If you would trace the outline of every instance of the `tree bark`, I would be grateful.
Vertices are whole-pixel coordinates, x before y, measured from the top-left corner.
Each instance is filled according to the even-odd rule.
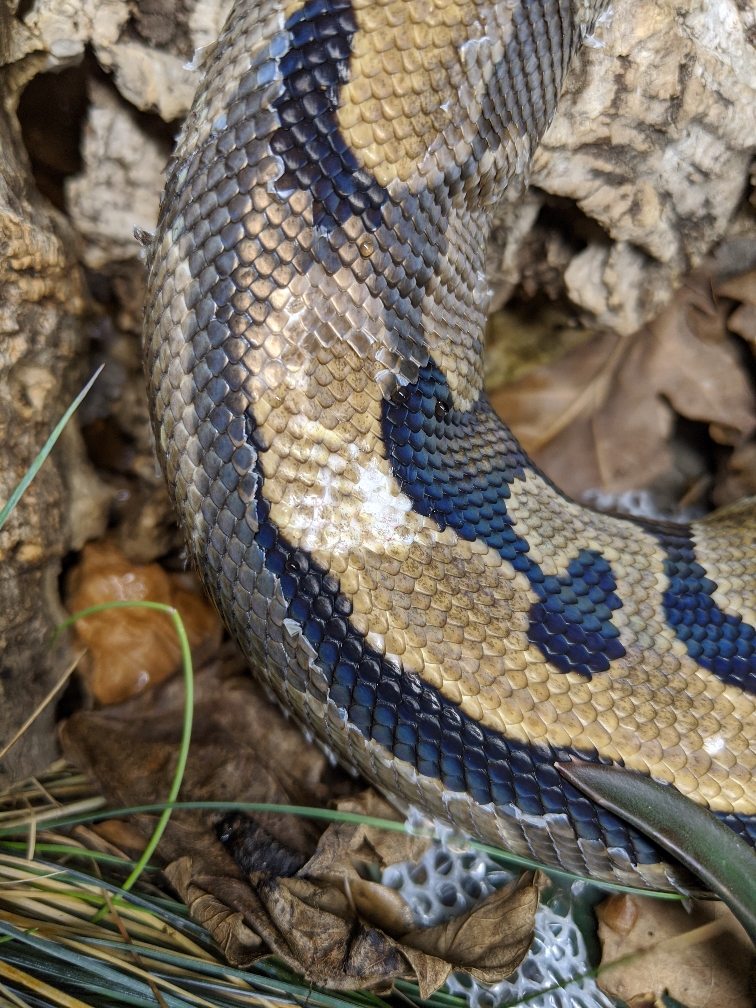
[[[82,320],[85,301],[70,225],[36,191],[14,113],[14,94],[5,78],[0,123],[0,441],[3,447],[0,471],[0,499],[7,500],[70,401],[84,373]],[[50,651],[51,633],[63,614],[56,585],[62,557],[74,535],[71,507],[77,489],[71,485],[82,472],[81,439],[74,428],[44,466],[0,534],[0,611],[3,620],[0,641],[0,751],[59,678],[72,658],[66,642]],[[42,769],[56,755],[52,703],[11,749],[0,765],[0,785]]]

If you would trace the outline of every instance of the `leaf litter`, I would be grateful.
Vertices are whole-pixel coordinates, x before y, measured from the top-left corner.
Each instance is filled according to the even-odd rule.
[[[753,948],[743,928],[722,903],[697,901],[687,908],[679,904],[661,906],[658,900],[619,894],[611,897],[597,908],[602,955],[599,984],[605,992],[625,1000],[631,1008],[652,1007],[665,995],[690,1008],[752,1008],[753,1002],[750,973],[754,962]]]
[[[511,427],[533,459],[560,488],[576,499],[608,507],[624,494],[667,482],[660,496],[669,500],[669,513],[647,517],[682,517],[687,506],[700,505],[712,488],[700,460],[690,459],[675,438],[678,417],[706,427],[712,445],[743,452],[756,429],[756,398],[741,350],[726,326],[734,304],[723,292],[733,286],[717,287],[717,264],[714,260],[689,276],[668,307],[653,321],[628,337],[600,330],[556,360],[533,368],[517,380],[489,393],[495,409]],[[726,503],[718,485],[713,488],[716,503]]]
[[[442,986],[452,969],[462,970],[487,983],[509,976],[529,949],[538,894],[531,872],[523,874],[450,921],[433,928],[417,928],[401,894],[374,881],[390,865],[419,859],[432,840],[350,823],[333,823],[324,832],[306,820],[278,814],[175,810],[157,851],[166,876],[188,906],[194,918],[208,929],[232,965],[246,967],[272,953],[310,982],[335,990],[367,989],[387,993],[397,977],[416,981],[423,998]],[[336,800],[337,809],[401,821],[402,816],[378,796],[336,769],[265,698],[233,651],[225,658],[206,665],[196,676],[195,729],[179,800],[268,802],[278,804],[319,805]],[[169,787],[183,712],[183,690],[173,678],[118,705],[74,714],[61,729],[65,756],[96,781],[111,805],[119,808],[160,802]],[[134,831],[148,838],[154,827],[154,816],[134,816],[124,837],[112,826],[90,828],[111,845],[135,853]]]

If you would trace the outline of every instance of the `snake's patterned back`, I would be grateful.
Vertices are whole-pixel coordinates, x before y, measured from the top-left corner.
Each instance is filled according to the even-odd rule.
[[[238,0],[216,49],[171,165],[151,257],[146,322],[146,359],[157,444],[193,557],[225,621],[270,689],[321,741],[384,790],[471,833],[547,864],[606,880],[668,888],[684,878],[651,843],[563,782],[553,764],[571,757],[623,764],[673,784],[749,838],[756,830],[753,506],[744,503],[689,527],[644,524],[594,513],[566,499],[535,469],[482,394],[482,341],[488,295],[483,263],[492,207],[509,179],[526,171],[534,146],[550,121],[571,55],[603,6],[599,0],[295,0]]]

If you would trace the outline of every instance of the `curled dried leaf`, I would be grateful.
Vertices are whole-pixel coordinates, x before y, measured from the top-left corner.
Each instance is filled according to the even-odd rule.
[[[213,936],[229,963],[242,968],[250,966],[266,952],[262,939],[247,924],[241,912],[231,910],[221,899],[202,889],[200,880],[192,877],[192,857],[185,856],[169,864],[165,872],[168,878],[190,908],[194,919],[205,927]],[[238,882],[239,887],[243,886],[243,882]]]
[[[90,651],[81,666],[93,697],[101,704],[117,703],[168,677],[180,666],[181,657],[176,634],[168,615],[153,610],[131,608],[99,613],[78,621],[74,631]],[[221,644],[222,628],[218,615],[207,602],[196,579],[191,575],[170,575],[157,563],[142,565],[131,563],[108,538],[84,545],[81,559],[69,577],[67,604],[71,612],[112,601],[154,601],[174,606],[180,613],[196,660],[213,655]]]
[[[391,936],[398,937],[409,934],[414,928],[413,914],[410,907],[400,893],[384,885],[357,877],[350,880],[348,891],[357,914],[372,923]]]
[[[734,308],[727,321],[727,326],[730,331],[739,335],[749,343],[752,351],[756,353],[756,270],[752,270],[739,276],[729,278],[716,284],[714,288],[716,295],[721,298],[728,298],[740,303]]]
[[[480,982],[494,984],[509,976],[525,956],[532,940],[534,917],[538,902],[538,893],[529,872],[493,893],[481,903],[444,924],[424,929],[416,928],[402,936],[403,943],[449,962],[457,969],[463,969]]]
[[[751,305],[756,305],[756,269],[718,281],[714,286],[714,291],[717,296],[723,298],[728,298]]]
[[[491,395],[491,402],[539,465],[566,492],[578,498],[591,488],[615,494],[647,486],[674,467],[671,443],[676,414],[709,425],[714,440],[731,445],[743,444],[756,428],[756,401],[735,344],[726,332],[726,320],[732,304],[712,295],[713,263],[690,275],[667,308],[652,322],[627,337],[603,331],[548,366],[534,368],[522,378]]]
[[[425,930],[415,927],[412,912],[401,894],[376,882],[389,864],[420,861],[432,840],[355,823],[332,823],[324,832],[307,820],[282,814],[176,810],[157,849],[167,875],[194,915],[211,933],[232,965],[245,967],[264,955],[275,954],[313,983],[333,989],[388,991],[397,977],[415,980],[425,998],[444,983],[452,969],[463,969],[482,980],[495,981],[511,973],[529,949],[538,894],[529,875],[499,891],[445,925]],[[401,815],[372,790],[356,795],[353,784],[330,769],[325,759],[276,708],[269,704],[234,656],[203,668],[196,676],[195,729],[179,800],[240,801],[314,805],[341,794],[340,810],[401,821]],[[122,807],[160,802],[168,789],[178,749],[183,705],[183,683],[175,677],[117,706],[74,714],[61,730],[66,756],[96,779],[110,801]],[[126,825],[104,830],[103,840],[134,848],[133,837],[150,835],[156,817],[136,816]]]
[[[333,989],[369,989],[386,992],[397,977],[415,979],[424,998],[443,984],[452,970],[462,970],[484,982],[495,983],[512,973],[530,946],[538,895],[530,874],[522,877],[447,923],[425,929],[414,926],[410,908],[399,893],[360,877],[354,865],[354,851],[374,853],[376,849],[366,841],[365,832],[374,828],[334,822],[323,835],[314,856],[291,878],[274,878],[259,873],[248,876],[249,890],[237,881],[207,871],[204,857],[195,853],[190,866],[185,858],[167,868],[167,873],[197,919],[201,919],[229,955],[241,954],[229,937],[236,912],[242,915],[245,925],[261,938],[267,951],[275,953],[309,981]],[[351,810],[392,811],[370,790],[350,803]],[[417,838],[407,837],[409,850]],[[218,906],[225,903],[225,914]]]

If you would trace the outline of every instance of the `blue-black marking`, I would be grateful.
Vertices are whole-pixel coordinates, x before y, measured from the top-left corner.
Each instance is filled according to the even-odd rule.
[[[357,162],[339,129],[336,116],[340,85],[347,82],[353,37],[357,27],[350,0],[307,0],[302,8],[290,16],[285,25],[291,39],[289,51],[280,59],[279,68],[283,76],[283,93],[274,103],[282,126],[270,138],[271,151],[282,158],[286,172],[275,182],[279,195],[285,199],[297,189],[313,194],[313,223],[329,233],[353,216],[360,216],[367,231],[376,231],[382,222],[380,208],[387,198],[384,190]]]
[[[752,693],[756,693],[756,629],[742,620],[742,616],[725,614],[711,597],[717,585],[706,576],[705,570],[696,560],[694,543],[687,528],[673,530],[668,527],[663,532],[653,529],[667,553],[665,571],[669,578],[669,585],[663,596],[666,619],[674,628],[678,638],[684,641],[689,655],[723,681],[737,686]]]
[[[433,518],[443,530],[449,525],[463,540],[481,539],[527,576],[540,601],[531,608],[529,639],[538,645],[545,657],[562,672],[574,671],[586,676],[609,670],[611,660],[625,655],[617,627],[612,623],[612,610],[622,607],[609,563],[595,550],[582,550],[570,563],[566,574],[556,577],[544,575],[539,565],[530,559],[528,542],[515,533],[506,505],[514,479],[525,480],[524,468],[532,464],[484,399],[464,413],[453,408],[451,393],[441,371],[432,363],[421,369],[418,383],[397,390],[392,401],[383,403],[383,439],[395,476],[417,512]]]
[[[363,734],[424,775],[440,782],[451,791],[468,793],[478,804],[514,805],[529,815],[567,814],[577,836],[627,850],[636,863],[657,863],[662,857],[660,850],[634,829],[594,804],[560,777],[553,764],[579,754],[569,750],[523,745],[479,724],[417,676],[400,671],[369,647],[350,621],[351,602],[340,590],[338,579],[315,564],[307,552],[291,547],[269,519],[269,504],[258,497],[259,529],[252,539],[262,553],[260,564],[277,577],[288,604],[288,613],[317,652],[317,661],[328,682],[328,691],[318,697],[324,702],[329,698]],[[580,758],[602,761],[598,753],[580,752]],[[302,680],[301,687],[317,694],[318,689]]]
[[[331,700],[364,735],[452,792],[468,793],[478,804],[514,805],[527,815],[566,814],[577,837],[624,850],[636,864],[655,864],[666,857],[654,844],[616,816],[589,801],[559,775],[553,764],[576,756],[596,762],[604,761],[596,750],[577,752],[548,745],[529,745],[511,740],[475,721],[418,676],[401,671],[369,647],[350,621],[352,603],[341,590],[338,579],[315,563],[308,553],[289,544],[270,519],[270,506],[262,496],[263,479],[258,456],[267,449],[248,416],[247,436],[258,453],[257,466],[245,478],[245,500],[253,486],[258,528],[255,532],[246,520],[247,506],[239,495],[239,474],[229,470],[227,484],[232,493],[219,507],[208,497],[202,502],[203,514],[215,528],[208,546],[210,566],[221,571],[227,552],[241,568],[240,581],[251,593],[257,578],[274,575],[288,604],[287,612],[317,653],[317,664],[323,671],[328,686],[325,693],[303,678],[298,687],[318,695],[323,702]],[[722,814],[720,818],[753,845],[756,838],[756,818]],[[213,429],[218,432],[235,422],[224,406],[214,410]],[[293,680],[297,673],[296,662],[288,671]],[[253,578],[247,584],[244,567]],[[228,443],[238,442],[238,431]]]

